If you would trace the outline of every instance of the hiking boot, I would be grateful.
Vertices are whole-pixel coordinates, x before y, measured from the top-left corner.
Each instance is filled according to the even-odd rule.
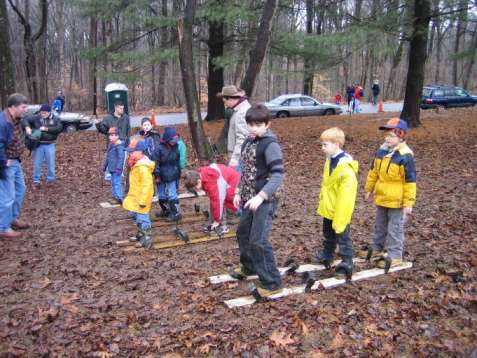
[[[262,287],[261,285],[257,284],[254,290],[260,297],[261,298],[269,298],[270,296],[278,294],[282,292],[283,290],[283,288],[282,287],[274,289],[267,289]]]
[[[16,230],[22,230],[30,228],[30,224],[27,222],[19,219],[16,219],[11,223],[11,227]]]
[[[181,220],[182,217],[180,209],[179,201],[177,200],[170,200],[169,203],[170,212],[169,216],[165,219],[168,221],[177,221]]]
[[[243,280],[247,278],[247,276],[251,276],[255,274],[246,269],[241,265],[240,266],[234,269],[229,273],[232,278],[239,280]]]
[[[322,252],[318,256],[312,257],[311,261],[315,264],[319,264],[325,266],[326,269],[330,269],[333,261],[333,256],[331,255],[327,255]]]
[[[380,258],[386,255],[386,252],[383,250],[374,250],[371,245],[364,245],[360,250],[358,253],[358,257],[364,259],[371,260],[375,260]]]
[[[346,280],[350,280],[352,276],[353,268],[353,262],[351,258],[346,258],[337,265],[335,271],[335,277],[341,279],[345,278]]]
[[[138,229],[138,231],[134,237],[130,237],[129,240],[131,242],[140,242],[141,240],[144,236],[144,232],[142,230]]]
[[[155,214],[156,218],[165,218],[169,216],[170,215],[170,211],[168,206],[167,205],[167,201],[165,200],[159,200],[159,204],[161,208],[161,210],[160,211],[156,211]]]
[[[403,261],[402,259],[390,259],[390,264],[389,268],[393,268],[402,265]],[[378,261],[377,266],[380,268],[386,268],[386,260],[383,259]]]
[[[150,249],[151,248],[153,244],[153,240],[151,234],[151,230],[149,229],[145,229],[147,230],[141,230],[142,232],[142,237],[138,240],[142,247],[146,249]]]

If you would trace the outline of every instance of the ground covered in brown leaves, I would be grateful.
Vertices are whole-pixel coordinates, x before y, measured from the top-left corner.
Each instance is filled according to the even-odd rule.
[[[98,149],[96,132],[85,132],[61,137],[57,146],[58,180],[56,186],[33,191],[30,180],[31,160],[25,160],[28,189],[22,216],[34,225],[21,240],[1,240],[0,269],[0,356],[53,356],[214,357],[321,357],[366,356],[387,357],[468,356],[477,354],[477,248],[476,190],[477,186],[477,109],[464,109],[442,112],[423,112],[423,126],[410,132],[408,144],[415,150],[418,174],[418,197],[413,219],[408,226],[405,259],[414,262],[413,269],[332,289],[231,310],[224,307],[223,300],[248,294],[247,282],[213,286],[206,281],[208,276],[225,272],[238,263],[238,249],[234,239],[172,249],[124,254],[114,243],[132,232],[113,220],[121,214],[120,209],[101,209],[98,203],[109,198],[109,186],[102,186],[98,174]],[[287,176],[280,208],[273,227],[272,240],[280,265],[290,255],[303,259],[317,252],[321,246],[321,222],[315,213],[324,159],[318,140],[321,132],[328,127],[338,125],[348,133],[347,150],[360,161],[360,190],[352,226],[352,237],[356,248],[370,240],[373,231],[374,207],[364,201],[362,186],[374,151],[383,141],[377,127],[386,118],[382,115],[279,120],[273,123],[273,129],[279,135],[285,155]],[[207,132],[214,136],[220,129],[220,123],[207,126]],[[285,277],[285,285],[300,284],[299,277]],[[190,201],[184,204],[184,211],[192,211]],[[180,129],[187,139],[187,128]],[[323,272],[319,277],[327,277],[331,273]]]

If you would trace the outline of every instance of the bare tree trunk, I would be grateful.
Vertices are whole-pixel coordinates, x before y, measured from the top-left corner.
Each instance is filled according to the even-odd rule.
[[[460,49],[460,44],[462,36],[465,32],[466,22],[467,10],[463,10],[467,5],[467,0],[462,0],[458,2],[458,8],[461,9],[458,16],[456,26],[456,34],[454,44],[454,56],[458,56]],[[454,57],[453,60],[452,73],[452,77],[454,86],[457,86],[459,81],[458,74],[458,64],[459,60],[458,57]]]
[[[0,0],[0,94],[1,108],[5,108],[7,97],[15,91],[15,75],[11,52],[9,30],[9,22],[6,3],[5,0]]]
[[[466,89],[470,88],[469,87],[469,81],[472,77],[472,72],[477,52],[477,24],[474,29],[474,30],[469,48],[471,52],[469,56],[470,56],[466,67],[466,76],[464,76],[464,80],[463,87]]]
[[[241,84],[241,88],[246,92],[248,96],[252,96],[256,84],[256,80],[260,71],[267,49],[268,49],[271,36],[271,30],[274,16],[278,6],[278,0],[267,0],[263,10],[257,35],[257,39],[254,48],[251,50],[249,64],[244,78]]]
[[[303,90],[303,94],[308,95],[313,95],[313,81],[314,73],[313,58],[309,58],[309,56],[305,56],[304,61],[304,69]],[[314,0],[306,0],[305,5],[306,3],[306,32],[310,37],[313,32],[314,3]]]
[[[222,99],[217,98],[216,94],[221,91],[224,84],[224,71],[222,66],[216,63],[217,59],[223,56],[224,48],[224,26],[223,22],[209,22],[209,38],[207,43],[209,52],[208,61],[208,76],[207,80],[208,96],[207,115],[206,120],[213,120],[221,118],[224,118],[224,105]],[[220,1],[216,4],[220,5]]]
[[[183,18],[179,20],[178,29],[179,51],[179,55],[182,79],[187,110],[189,127],[191,132],[192,143],[196,152],[197,156],[200,160],[205,160],[209,158],[209,154],[206,147],[205,137],[203,129],[194,71],[193,50],[192,41],[193,43],[193,23],[195,15],[196,5],[196,0],[187,0]]]
[[[410,127],[418,127],[420,124],[420,102],[424,80],[425,65],[427,54],[427,46],[428,30],[430,18],[430,0],[415,0],[414,9],[414,14],[413,33],[410,45],[410,52],[413,56],[409,56],[409,62],[406,85],[406,89],[403,108],[400,116],[407,121]]]
[[[162,60],[159,65],[158,83],[157,96],[157,101],[154,103],[161,106],[165,105],[165,96],[166,78],[167,62],[166,60]],[[168,37],[168,27],[163,27],[160,32],[160,45],[161,49],[165,49],[167,45]],[[168,14],[167,7],[167,0],[162,0],[161,13],[164,18],[167,18]]]
[[[97,115],[97,60],[95,54],[91,60],[91,85],[92,97],[93,115]],[[94,50],[97,46],[97,28],[98,23],[96,17],[92,16],[90,20],[90,48]]]
[[[57,15],[58,15],[56,20],[58,24],[58,34],[59,42],[58,40],[59,60],[59,88],[63,90],[65,78],[65,54],[64,50],[65,44],[65,33],[64,10],[64,0],[57,0]],[[71,72],[71,65],[70,70]]]

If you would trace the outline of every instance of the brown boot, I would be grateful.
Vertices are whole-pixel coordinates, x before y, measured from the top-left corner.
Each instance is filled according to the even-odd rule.
[[[6,230],[8,231],[0,232],[0,238],[9,239],[13,239],[18,238],[22,236],[22,233],[17,231],[15,231],[12,229],[10,229]]]
[[[12,223],[11,225],[13,229],[20,230],[22,230],[30,228],[30,224],[25,221],[19,220],[21,219],[15,219]]]

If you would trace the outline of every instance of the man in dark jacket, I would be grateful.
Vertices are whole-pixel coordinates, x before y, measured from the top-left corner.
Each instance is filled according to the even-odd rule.
[[[8,97],[7,102],[7,108],[2,112],[0,112],[0,238],[18,238],[23,234],[13,229],[26,229],[31,225],[19,219],[25,192],[25,185],[24,176],[21,163],[21,156],[25,148],[24,139],[24,133],[21,124],[21,119],[27,111],[27,100],[24,95],[16,93]]]
[[[374,80],[372,88],[373,98],[373,104],[376,105],[377,105],[378,99],[380,93],[380,89],[379,82],[378,80]]]
[[[124,103],[121,101],[116,101],[114,104],[114,111],[112,114],[108,114],[101,122],[96,123],[96,127],[99,132],[107,136],[110,128],[115,127],[119,129],[119,137],[126,147],[128,146],[131,128],[130,123],[130,119],[128,115],[124,113]]]
[[[55,143],[58,136],[62,131],[62,125],[60,119],[52,113],[51,108],[49,104],[43,104],[40,109],[39,113],[34,116],[23,119],[26,135],[32,135],[36,134],[39,138],[39,144],[37,148],[33,150],[33,174],[32,178],[34,187],[39,189],[41,178],[41,169],[43,161],[46,161],[47,173],[47,185],[51,185],[55,180],[55,157],[56,147]]]

